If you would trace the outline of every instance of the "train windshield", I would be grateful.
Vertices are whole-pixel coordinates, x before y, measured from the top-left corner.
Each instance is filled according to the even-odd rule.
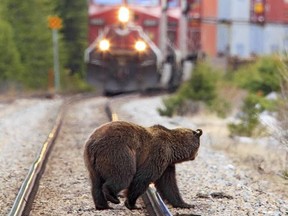
[[[178,7],[178,0],[168,0],[168,7],[171,8]]]
[[[148,6],[158,6],[160,4],[159,1],[160,0],[128,0],[128,2],[127,0],[128,4],[133,5]]]
[[[122,0],[93,0],[91,1],[95,4],[104,5],[118,5],[122,3]]]

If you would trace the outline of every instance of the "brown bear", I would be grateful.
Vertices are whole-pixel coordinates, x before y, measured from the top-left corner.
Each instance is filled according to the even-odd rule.
[[[194,160],[198,152],[202,130],[198,129],[195,131],[186,128],[168,129],[160,125],[156,125],[149,127],[144,127],[131,123],[123,121],[114,121],[105,124],[97,128],[88,139],[85,146],[84,155],[85,163],[89,173],[92,185],[92,194],[96,209],[100,210],[110,208],[107,201],[117,204],[120,202],[117,196],[120,191],[124,189],[128,189],[125,204],[127,208],[132,209],[136,208],[135,204],[138,197],[144,193],[148,187],[150,183],[154,183],[158,191],[164,200],[166,200],[174,207],[188,208],[192,206],[184,202],[180,194],[176,181],[175,164],[185,161]]]

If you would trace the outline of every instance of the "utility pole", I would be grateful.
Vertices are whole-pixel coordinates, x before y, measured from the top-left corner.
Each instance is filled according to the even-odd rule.
[[[54,86],[56,94],[60,89],[60,81],[59,62],[59,55],[58,34],[58,30],[62,28],[62,19],[57,16],[51,16],[49,17],[48,18],[48,24],[50,29],[52,29],[53,48],[53,56],[54,68]]]

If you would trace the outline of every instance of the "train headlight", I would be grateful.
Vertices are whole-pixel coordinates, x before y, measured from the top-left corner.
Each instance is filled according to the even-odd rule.
[[[127,23],[129,21],[130,13],[129,9],[128,8],[123,6],[124,7],[120,7],[118,13],[118,20],[123,23]]]
[[[99,43],[99,48],[101,51],[105,51],[109,50],[110,46],[110,42],[106,39],[102,39]]]
[[[137,40],[135,44],[135,48],[138,52],[142,52],[146,50],[147,46],[145,42],[140,40],[138,42]]]

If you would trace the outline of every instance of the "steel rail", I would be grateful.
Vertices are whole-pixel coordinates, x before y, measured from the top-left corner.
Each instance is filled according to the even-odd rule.
[[[150,184],[147,190],[142,196],[142,198],[147,208],[149,215],[154,216],[172,216],[171,212],[169,210],[159,194],[153,184]],[[119,120],[117,113],[115,113],[112,109],[110,104],[109,101],[108,101],[105,106],[105,111],[110,121],[115,121]]]
[[[41,177],[44,172],[47,161],[61,127],[63,118],[66,107],[74,102],[84,99],[89,98],[94,96],[89,94],[85,95],[79,94],[66,99],[63,103],[60,109],[56,118],[54,126],[49,134],[47,139],[40,150],[36,158],[30,168],[28,173],[21,186],[11,209],[8,215],[11,216],[24,216],[29,215],[35,197],[38,190],[39,185]]]
[[[49,155],[54,144],[61,127],[64,110],[64,105],[62,105],[56,119],[54,126],[49,134],[47,139],[43,145],[36,159],[32,165],[20,189],[12,207],[10,211],[9,216],[24,216],[29,215],[34,199],[38,189],[40,180],[44,171]]]
[[[43,145],[37,157],[31,167],[24,181],[21,186],[16,198],[10,211],[9,216],[24,216],[29,215],[35,197],[38,190],[39,185],[41,177],[44,172],[47,161],[61,127],[64,113],[65,107],[68,103],[64,103],[61,108],[57,116],[54,127],[49,134],[47,139]],[[149,215],[160,216],[172,216],[172,215],[153,185],[150,185],[145,193],[142,197],[149,213]],[[118,115],[112,111],[111,107],[108,100],[105,107],[105,110],[110,121],[114,121],[118,120]]]
[[[36,158],[30,168],[28,173],[21,186],[11,209],[8,215],[11,216],[24,216],[29,215],[30,211],[32,207],[33,201],[37,193],[41,177],[44,172],[47,161],[50,153],[60,130],[62,123],[63,116],[65,115],[64,111],[66,107],[74,102],[87,98],[93,97],[93,95],[87,94],[88,95],[80,94],[73,96],[68,99],[64,101],[58,113],[54,126],[49,134],[47,139],[40,150]]]

